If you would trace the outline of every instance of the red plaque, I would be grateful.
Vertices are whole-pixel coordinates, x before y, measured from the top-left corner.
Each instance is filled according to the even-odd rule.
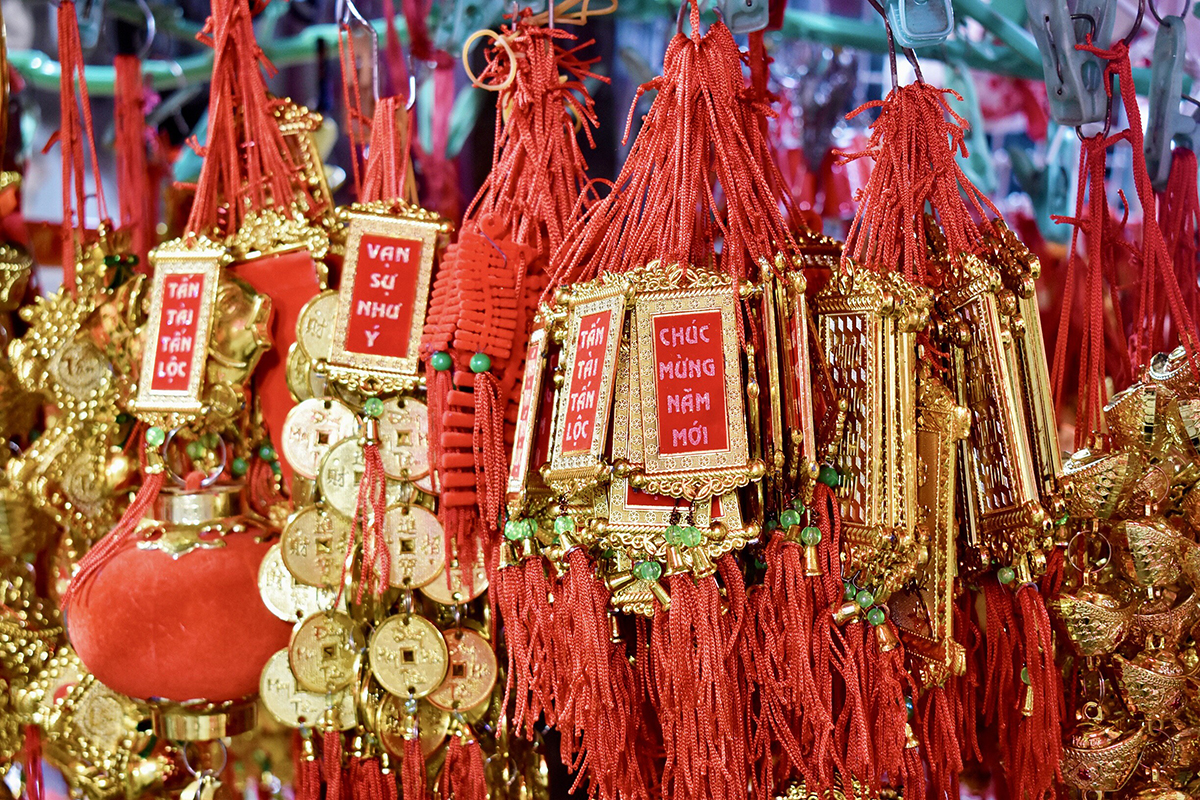
[[[526,490],[526,479],[529,474],[537,431],[538,413],[542,391],[542,379],[545,362],[546,332],[544,328],[537,328],[531,335],[526,354],[512,456],[508,477],[507,492],[510,503],[522,504]]]
[[[226,257],[225,250],[163,246],[152,253],[154,273],[150,289],[150,311],[144,330],[142,363],[135,408],[140,411],[193,413],[199,411],[209,338],[218,287],[220,265]]]
[[[597,411],[601,404],[601,391],[613,312],[610,308],[582,316],[575,345],[573,369],[570,377],[562,439],[562,451],[564,455],[590,451],[595,437]]]
[[[199,326],[207,276],[202,271],[167,275],[163,282],[163,301],[158,323],[151,387],[153,391],[186,391],[190,383]]]
[[[359,242],[356,275],[348,309],[347,328],[343,345],[346,352],[397,358],[408,356],[414,306],[420,277],[420,268],[423,243],[419,240],[364,234]]]
[[[660,314],[653,316],[654,356],[653,362],[657,392],[656,414],[658,423],[660,455],[680,455],[723,451],[729,448],[728,416],[725,389],[726,382],[721,310],[715,309],[694,313]]]

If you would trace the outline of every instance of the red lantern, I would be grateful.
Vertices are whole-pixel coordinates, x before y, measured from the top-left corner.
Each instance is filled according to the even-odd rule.
[[[67,612],[67,629],[72,644],[87,668],[105,685],[125,695],[162,704],[218,704],[251,697],[257,693],[260,673],[269,656],[289,643],[290,626],[273,615],[261,601],[257,580],[258,568],[270,544],[265,533],[244,517],[230,515],[237,487],[189,492],[162,491],[153,519],[142,520],[141,533],[118,551],[71,600]]]

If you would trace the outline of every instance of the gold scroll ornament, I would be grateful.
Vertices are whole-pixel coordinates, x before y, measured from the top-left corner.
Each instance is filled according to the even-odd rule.
[[[835,272],[814,300],[821,345],[827,355],[832,378],[845,417],[829,446],[830,459],[842,477],[837,493],[842,502],[842,526],[846,554],[845,575],[856,575],[856,585],[871,587],[876,601],[881,602],[915,576],[925,547],[917,538],[917,438],[916,335],[927,323],[932,299],[928,291],[910,284],[897,274],[883,275],[853,264],[847,270]]]

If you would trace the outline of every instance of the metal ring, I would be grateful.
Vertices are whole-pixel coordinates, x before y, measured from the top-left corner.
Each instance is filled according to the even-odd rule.
[[[186,479],[178,474],[172,467],[167,451],[173,439],[182,428],[176,427],[169,431],[161,448],[165,469],[174,482],[180,486],[186,486]],[[211,473],[205,473],[206,477],[200,483],[200,488],[205,488],[214,484],[224,471],[227,464],[227,447],[223,438],[218,435],[219,452],[220,456],[218,467]]]
[[[1163,25],[1163,20],[1156,8],[1156,0],[1148,0],[1149,9],[1152,15],[1159,25]],[[1183,8],[1177,16],[1181,18],[1185,18],[1191,6],[1191,0],[1185,0],[1184,3]]]
[[[188,756],[188,747],[192,746],[195,742],[188,742],[182,743],[181,750],[183,760],[185,768],[190,775],[198,778],[205,774],[220,775],[226,767],[228,762],[228,750],[224,741],[218,738],[217,743],[221,752],[221,760],[219,769],[214,770],[206,769],[198,773],[190,763]],[[176,742],[177,745],[181,743]]]

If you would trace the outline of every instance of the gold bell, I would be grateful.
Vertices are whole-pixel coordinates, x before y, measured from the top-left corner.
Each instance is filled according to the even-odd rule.
[[[817,549],[817,543],[804,545],[804,550],[805,568],[804,573],[805,577],[822,577],[824,573],[819,561],[819,557]]]
[[[861,610],[860,606],[852,600],[844,603],[832,613],[835,624],[840,626],[851,620],[858,616]]]
[[[899,641],[889,624],[885,620],[884,624],[876,625],[874,627],[875,636],[880,652],[885,653],[893,651],[898,647]]]
[[[669,610],[671,606],[671,600],[669,594],[658,580],[646,582],[649,589],[664,611]]]
[[[693,573],[698,579],[710,576],[716,572],[716,568],[709,555],[703,548],[696,547],[690,549],[689,553],[692,563]]]
[[[666,547],[666,569],[664,573],[665,578],[673,575],[688,571],[688,567],[677,545],[669,544]]]
[[[502,570],[515,565],[520,562],[512,542],[506,540],[501,543],[498,562],[498,569]]]
[[[604,576],[604,583],[610,594],[614,594],[637,579],[630,571],[622,571],[609,574]]]

